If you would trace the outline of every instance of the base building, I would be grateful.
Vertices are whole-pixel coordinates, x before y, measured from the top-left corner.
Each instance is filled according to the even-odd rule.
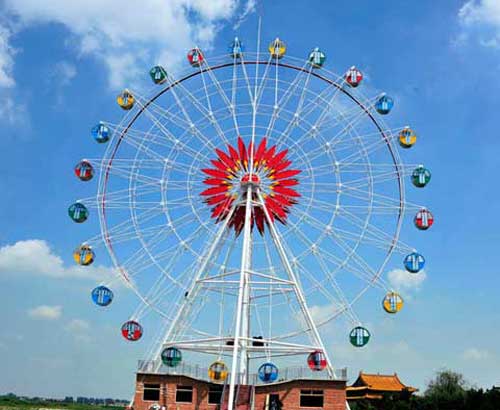
[[[248,385],[237,385],[234,410],[346,410],[346,368],[337,372],[337,379],[328,379],[326,372],[312,372],[305,368],[292,368],[280,370],[280,377],[276,382],[268,383],[263,383],[258,380],[257,375],[251,375]],[[167,373],[146,371],[142,365],[136,375],[136,388],[133,406],[133,410],[228,410],[229,382],[219,384],[209,381],[207,370],[194,366],[183,366],[173,369],[167,369]]]

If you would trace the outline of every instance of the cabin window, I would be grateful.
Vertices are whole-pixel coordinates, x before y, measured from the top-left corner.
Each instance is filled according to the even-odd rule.
[[[223,386],[215,385],[209,387],[208,398],[208,404],[220,404],[222,398]]]
[[[144,401],[159,401],[160,397],[160,384],[156,384],[144,383],[143,398]]]
[[[179,403],[192,403],[193,397],[193,388],[194,387],[190,386],[177,385],[176,396],[176,402]]]
[[[301,390],[300,397],[300,407],[314,407],[319,408],[323,407],[324,399],[324,395],[323,390]]]

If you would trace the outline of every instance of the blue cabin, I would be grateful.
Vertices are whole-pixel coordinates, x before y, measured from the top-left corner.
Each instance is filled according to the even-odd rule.
[[[384,115],[388,114],[391,111],[393,107],[394,103],[393,99],[385,94],[382,94],[377,100],[375,104],[375,108],[378,113]]]
[[[278,369],[276,365],[270,362],[266,362],[259,367],[258,372],[258,376],[261,381],[266,382],[273,382],[277,380],[278,374]]]
[[[92,128],[91,133],[91,134],[95,140],[99,143],[104,143],[108,141],[111,135],[111,133],[109,129],[103,122],[99,122],[97,125]]]
[[[112,301],[114,296],[113,293],[108,287],[102,285],[93,289],[91,296],[93,301],[96,305],[104,307],[110,305]]]
[[[404,265],[407,271],[411,273],[417,273],[424,268],[425,262],[425,258],[420,254],[416,252],[414,252],[407,255],[404,260]]]

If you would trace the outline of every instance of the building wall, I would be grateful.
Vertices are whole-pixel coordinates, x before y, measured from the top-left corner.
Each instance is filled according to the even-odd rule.
[[[134,402],[134,410],[148,410],[150,406],[157,402],[153,401],[143,401],[144,383],[160,384],[160,399],[158,403],[161,406],[165,406],[165,410],[215,410],[217,405],[208,405],[208,392],[210,384],[205,382],[196,380],[185,376],[161,375],[144,375],[138,374],[137,376],[135,397]],[[193,403],[176,403],[176,393],[177,385],[193,386]]]
[[[305,407],[300,407],[300,389],[319,390],[323,390],[324,394],[324,410],[345,410],[346,397],[344,381],[336,381],[332,380],[328,381],[310,380],[297,380],[289,382],[279,383],[272,385],[256,386],[255,403],[255,410],[265,410],[266,396],[271,393],[279,395],[283,410],[309,410]],[[312,410],[315,408],[308,408]]]
[[[210,383],[183,376],[147,374],[137,374],[136,388],[134,404],[134,410],[149,410],[150,406],[156,403],[168,410],[217,410],[217,405],[208,404],[208,394]],[[269,385],[262,385],[256,386],[255,395],[255,410],[265,410],[267,394],[278,394],[283,405],[282,410],[319,410],[315,408],[300,408],[300,389],[323,390],[324,394],[324,405],[323,410],[345,410],[346,396],[345,381],[327,380],[323,381],[317,380],[295,380]],[[176,403],[176,389],[177,385],[193,386],[193,403]],[[156,402],[143,400],[144,383],[160,384],[160,400]]]

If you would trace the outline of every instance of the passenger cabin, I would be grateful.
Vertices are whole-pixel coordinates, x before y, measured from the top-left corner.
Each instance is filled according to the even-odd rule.
[[[346,389],[348,402],[363,400],[374,401],[380,400],[387,395],[395,395],[399,398],[408,398],[419,389],[403,384],[396,373],[392,375],[368,374],[360,372],[356,381]]]

